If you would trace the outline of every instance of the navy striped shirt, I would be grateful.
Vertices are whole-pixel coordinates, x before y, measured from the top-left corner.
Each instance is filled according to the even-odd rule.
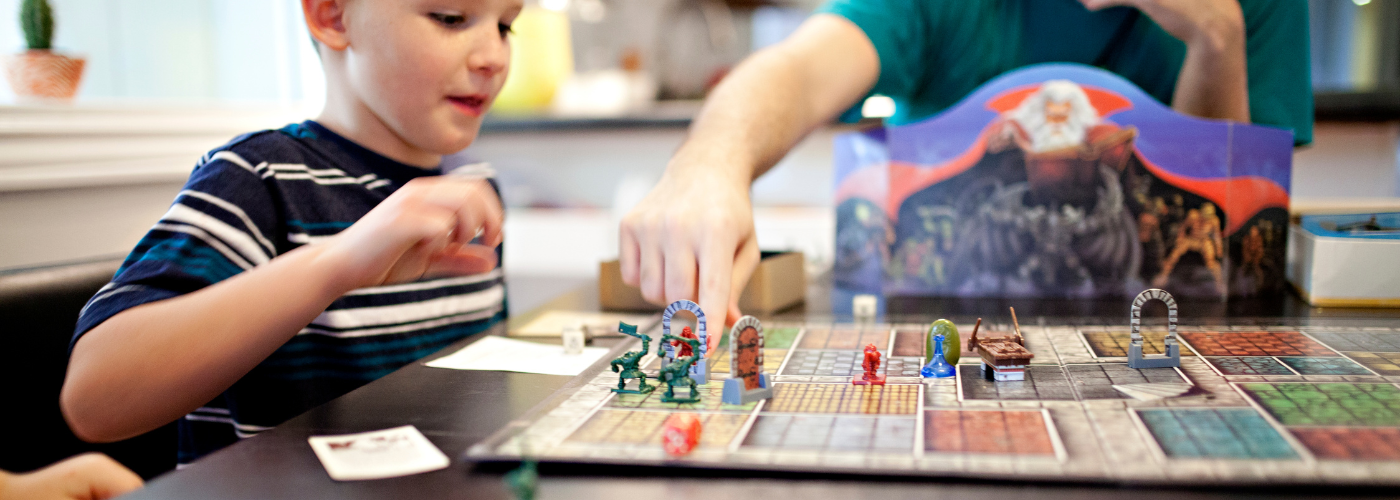
[[[255,267],[300,246],[329,237],[350,226],[398,188],[413,178],[440,174],[440,169],[426,170],[397,162],[359,146],[310,120],[279,129],[246,134],[209,153],[199,163],[169,210],[135,247],[113,279],[90,300],[81,313],[73,342],[98,324],[131,307],[190,293]],[[300,332],[216,399],[179,420],[179,464],[183,464],[277,424],[425,356],[457,340],[489,328],[506,315],[504,286],[499,266],[490,273],[360,289],[342,296]]]

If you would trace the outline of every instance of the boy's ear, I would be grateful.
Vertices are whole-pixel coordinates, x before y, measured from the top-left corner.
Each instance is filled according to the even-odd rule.
[[[301,0],[306,23],[312,37],[331,50],[344,50],[349,43],[343,20],[348,0]]]

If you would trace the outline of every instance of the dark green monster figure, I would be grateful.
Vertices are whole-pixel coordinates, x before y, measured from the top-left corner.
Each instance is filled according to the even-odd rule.
[[[627,394],[646,394],[652,392],[656,387],[646,383],[646,375],[639,367],[640,360],[648,352],[651,339],[648,335],[637,333],[637,326],[619,322],[619,332],[642,340],[641,350],[628,352],[610,362],[611,370],[620,374],[618,385],[612,392]],[[636,390],[626,389],[626,384],[629,379],[638,379],[638,385]]]
[[[676,341],[684,342],[690,346],[692,355],[677,358],[661,368],[658,378],[668,386],[661,399],[664,403],[694,403],[700,400],[696,381],[689,376],[689,370],[699,359],[698,353],[700,344],[699,340],[667,334],[663,336],[658,348],[657,356],[665,356],[664,346],[667,342]],[[674,394],[676,386],[688,384],[690,390],[688,398],[676,398]]]

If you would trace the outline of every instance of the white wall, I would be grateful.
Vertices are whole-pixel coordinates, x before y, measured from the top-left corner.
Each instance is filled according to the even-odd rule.
[[[323,80],[302,21],[298,0],[50,0],[56,12],[55,49],[87,57],[87,68],[77,101],[84,102],[121,100],[202,102],[223,101],[293,104],[303,103],[315,110],[324,99]],[[20,0],[0,0],[0,54],[23,50],[24,42],[16,20]],[[0,102],[13,101],[13,95],[7,84],[0,89]]]

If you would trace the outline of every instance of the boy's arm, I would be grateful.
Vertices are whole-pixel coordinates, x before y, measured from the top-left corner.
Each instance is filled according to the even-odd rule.
[[[711,321],[725,322],[726,315],[737,317],[737,299],[759,259],[749,192],[752,181],[782,158],[803,137],[850,106],[873,87],[879,75],[879,61],[874,46],[859,27],[844,18],[824,13],[812,17],[787,39],[746,59],[712,92],[690,130],[690,136],[673,157],[660,183],[621,221],[620,262],[624,281],[640,288],[646,300],[657,303],[696,298]],[[718,343],[718,335],[711,337],[711,350]]]
[[[356,288],[415,280],[425,276],[459,275],[485,272],[496,266],[494,248],[500,241],[501,208],[493,191],[485,181],[442,177],[412,180],[348,229],[322,242],[298,248],[249,271],[189,294],[128,309],[88,331],[74,345],[60,401],[65,418],[77,437],[94,442],[115,441],[135,436],[171,422],[215,398],[296,334],[341,295]],[[481,231],[481,245],[468,244]]]

